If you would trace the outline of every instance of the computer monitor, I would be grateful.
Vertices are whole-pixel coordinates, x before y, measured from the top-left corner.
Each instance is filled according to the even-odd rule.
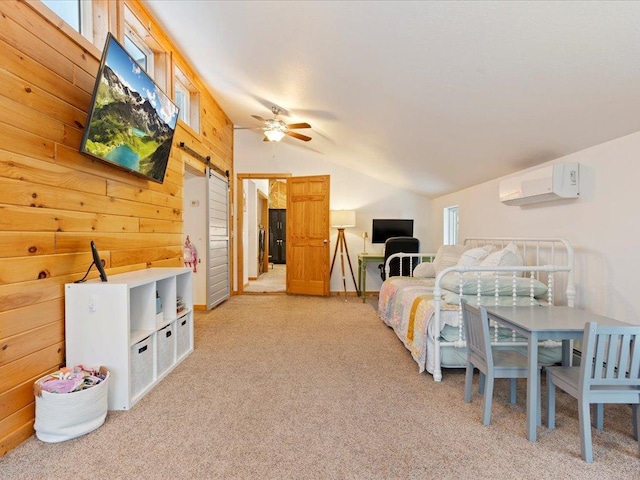
[[[388,238],[395,237],[413,237],[413,219],[373,219],[372,226],[372,243],[377,244],[384,244]]]

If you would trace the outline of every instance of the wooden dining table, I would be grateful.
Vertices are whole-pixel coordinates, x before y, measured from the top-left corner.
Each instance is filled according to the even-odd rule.
[[[628,325],[630,324],[580,309],[563,306],[492,306],[486,307],[489,319],[512,329],[528,339],[528,366],[526,412],[526,436],[532,443],[536,441],[538,421],[538,400],[541,394],[539,390],[538,341],[550,339],[562,341],[562,359],[563,365],[570,365],[572,353],[571,340],[579,340],[583,338],[584,327],[587,322],[595,322],[602,325]]]

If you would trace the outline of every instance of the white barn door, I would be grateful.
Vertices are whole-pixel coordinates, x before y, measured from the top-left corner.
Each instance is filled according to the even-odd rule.
[[[207,309],[211,309],[230,297],[229,246],[228,197],[228,179],[218,174],[212,170],[208,168],[208,223],[207,227],[208,235],[207,254],[208,258],[207,299]]]

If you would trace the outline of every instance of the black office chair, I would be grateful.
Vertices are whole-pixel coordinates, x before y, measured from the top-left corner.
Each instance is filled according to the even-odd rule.
[[[385,265],[389,256],[396,253],[418,253],[420,248],[420,243],[418,239],[413,237],[391,237],[386,240],[384,253],[385,263],[379,265],[382,280],[386,280],[385,269]],[[416,265],[420,263],[420,259],[402,258],[402,276],[409,276]],[[400,276],[400,259],[396,258],[391,260],[390,267],[390,276]]]

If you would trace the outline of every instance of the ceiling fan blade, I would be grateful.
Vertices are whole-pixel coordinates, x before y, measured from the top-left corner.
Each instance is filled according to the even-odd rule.
[[[294,129],[311,128],[311,125],[307,123],[297,123],[293,124],[288,124],[287,127],[289,129]]]
[[[242,130],[246,129],[253,130],[259,130],[263,128],[261,127],[234,127],[234,130]]]
[[[290,131],[286,131],[285,134],[293,137],[303,141],[307,142],[311,140],[311,137],[294,132]]]
[[[264,123],[265,122],[267,121],[263,118],[257,115],[250,115],[254,118]]]

